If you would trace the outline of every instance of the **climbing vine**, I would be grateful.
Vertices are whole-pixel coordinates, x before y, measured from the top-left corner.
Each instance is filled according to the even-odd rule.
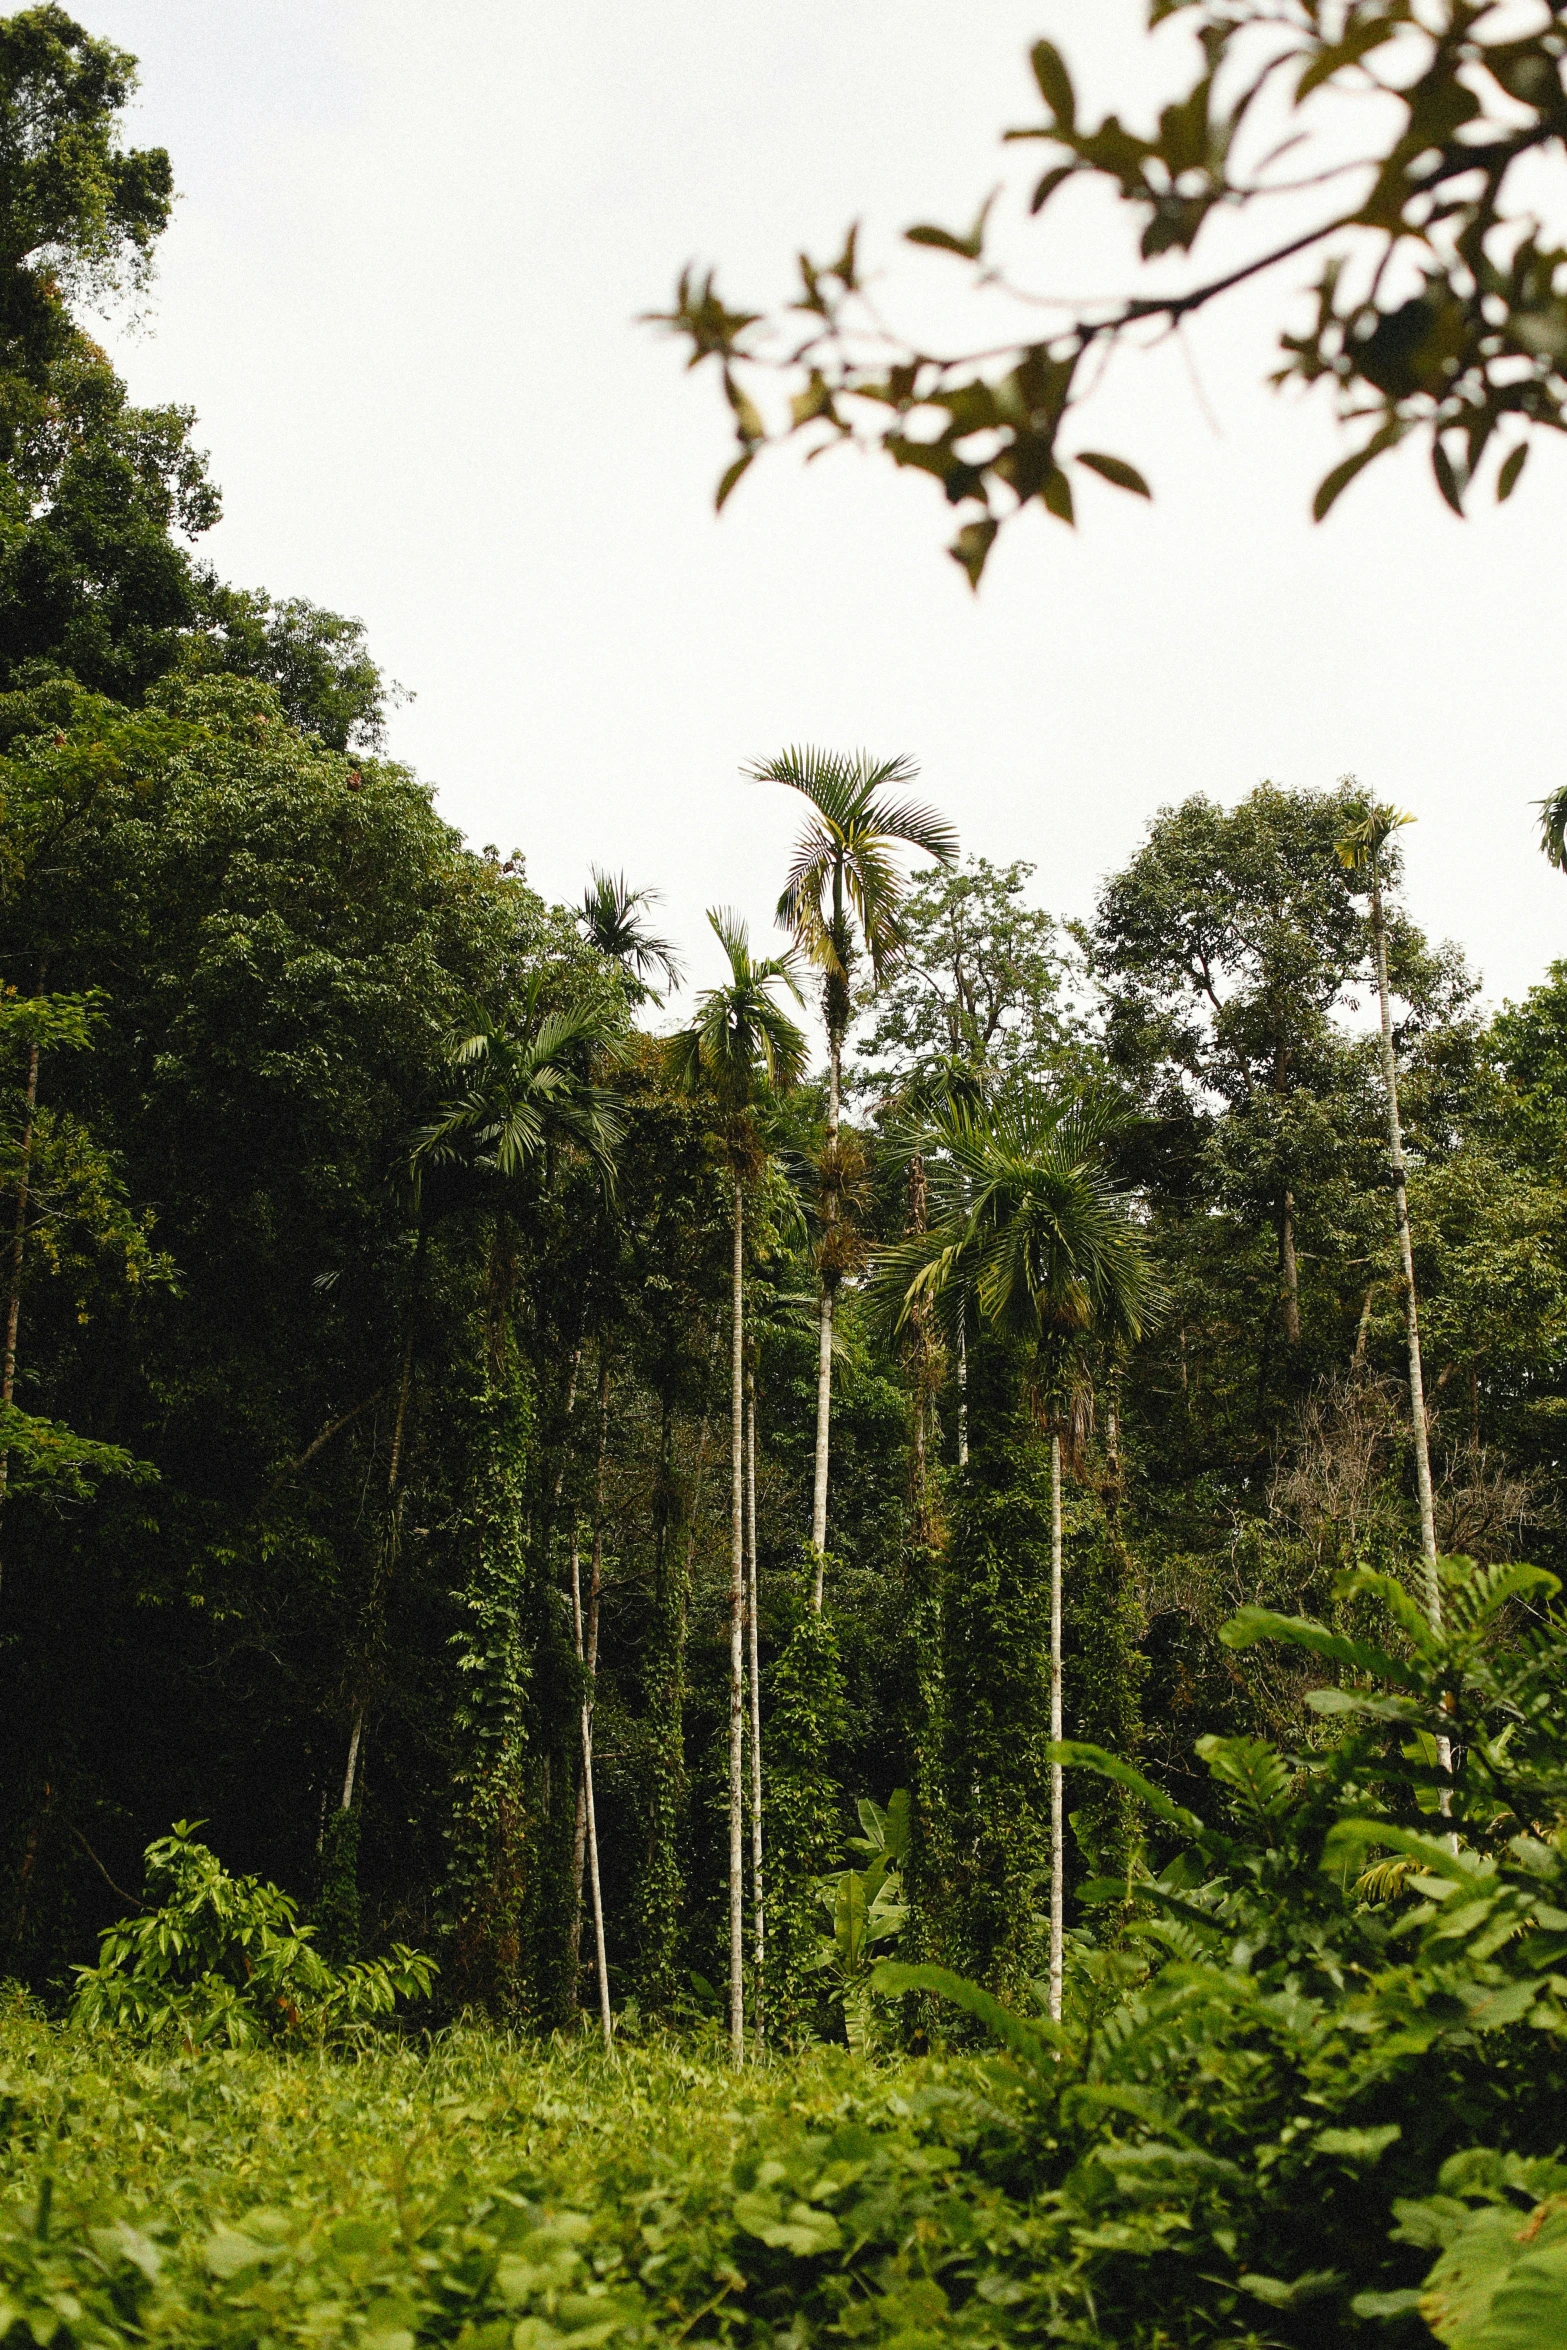
[[[453,1638],[461,1693],[454,1717],[455,1751],[445,1908],[449,1919],[448,1991],[459,2005],[472,2004],[500,2017],[522,2020],[534,2004],[524,1962],[523,1915],[527,1889],[528,1799],[526,1707],[533,1663],[524,1640],[527,1562],[523,1519],[532,1428],[530,1399],[520,1380],[513,1376],[475,1391],[458,1406],[466,1425],[469,1473],[464,1482],[465,1506],[455,1531],[460,1578],[455,1596],[462,1621]]]
[[[784,1645],[767,1676],[765,1692],[764,1782],[768,1843],[767,1885],[768,1929],[766,2010],[770,2038],[783,2047],[798,2047],[811,2037],[819,1995],[812,1964],[821,1936],[821,1912],[815,1882],[837,1862],[842,1834],[842,1792],[829,1770],[829,1756],[842,1728],[843,1681],[838,1638],[829,1609],[817,1614],[808,1603],[812,1564],[808,1561],[790,1598],[793,1620]]]

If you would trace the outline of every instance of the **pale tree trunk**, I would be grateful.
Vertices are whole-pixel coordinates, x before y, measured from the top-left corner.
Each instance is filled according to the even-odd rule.
[[[24,1103],[24,1120],[9,1261],[4,1350],[0,1366],[0,1405],[9,1406],[13,1403],[18,1343],[20,1301],[30,1183],[30,1168],[35,1131],[40,1049],[35,1037],[29,1044]],[[9,1447],[0,1447],[0,1510],[4,1504],[8,1483]]]
[[[957,1311],[957,1430],[958,1464],[961,1469],[967,1469],[969,1461],[968,1397],[966,1330],[966,1301],[960,1292]]]
[[[1281,1196],[1279,1241],[1283,1299],[1283,1320],[1286,1343],[1293,1349],[1300,1348],[1302,1335],[1298,1263],[1295,1234],[1295,1201],[1292,1189],[1286,1185]]]
[[[415,1327],[411,1312],[402,1361],[387,1481],[386,1517],[371,1597],[372,1620],[378,1608],[396,1558],[398,1493],[415,1343]],[[370,1664],[366,1659],[365,1676],[355,1708],[346,1763],[340,1810],[347,1813],[352,1807],[367,1707]]]
[[[745,1712],[744,1665],[745,1619],[744,1494],[743,1236],[743,1190],[740,1175],[735,1173],[733,1199],[731,1461],[731,1547],[729,1808],[729,2009],[731,2052],[736,2064],[744,2061],[744,1734]]]
[[[596,1823],[592,1744],[603,1554],[603,1504],[610,1384],[609,1350],[601,1341],[591,1561],[585,1632],[581,1599],[578,1545],[574,1527],[571,1564],[574,1637],[577,1657],[585,1676],[581,1721],[581,1759],[574,1849],[572,1950],[574,1967],[580,1947],[584,1864],[588,1870],[595,1938],[595,1954],[601,2028],[606,2048],[612,2043],[613,2029],[607,1970],[607,1956]]]
[[[812,1607],[819,1614],[823,1605],[828,1502],[831,1395],[831,1366],[834,1308],[834,1286],[831,1271],[824,1271],[820,1296],[817,1408],[813,1492],[812,1541],[814,1560]],[[828,1115],[828,1148],[835,1151],[839,1139],[840,1111],[841,1039],[835,1034],[830,1037]],[[835,1220],[836,1209],[830,1209],[829,1222]]]
[[[594,1485],[593,1568],[590,1580],[586,1650],[589,1658],[596,1658],[596,1587],[601,1572],[603,1488],[607,1434],[608,1392],[608,1356],[601,1340],[598,1403],[598,1422]],[[575,1964],[580,1945],[587,1862],[586,1806],[584,1776],[579,1770],[573,1845],[573,1901],[571,1947]],[[574,1557],[572,1567],[573,1618],[574,1636],[579,1662],[584,1658],[584,1643],[579,1619],[581,1612],[577,1581],[578,1567]]]
[[[912,1310],[910,1334],[906,1352],[912,1387],[910,1474],[911,1530],[913,1542],[924,1548],[932,1542],[933,1518],[930,1496],[930,1440],[935,1394],[935,1351],[932,1328],[932,1308],[929,1299],[922,1295]],[[906,1229],[918,1236],[928,1230],[928,1176],[923,1155],[916,1153],[909,1167]]]
[[[1395,1198],[1395,1215],[1405,1293],[1408,1370],[1427,1613],[1433,1626],[1440,1629],[1442,1618],[1440,1587],[1436,1571],[1436,1542],[1417,1299],[1407,1198],[1407,1184],[1390,1013],[1386,928],[1378,874],[1372,869],[1372,916],[1379,1001],[1381,1043],[1391,1167]]]
[[[1391,1026],[1386,927],[1378,869],[1373,859],[1371,870],[1371,905],[1391,1169],[1394,1185],[1396,1222],[1405,1295],[1407,1356],[1421,1538],[1425,1606],[1432,1628],[1440,1630],[1443,1620],[1436,1542],[1418,1310],[1407,1199],[1407,1179],[1399,1108],[1396,1063]],[[1440,1766],[1450,1774],[1452,1763],[1451,1742],[1444,1736],[1436,1740]],[[1450,1810],[1450,1795],[1444,1789],[1440,1804],[1444,1814]]]
[[[756,1523],[756,1475],[757,1413],[754,1371],[747,1370],[746,1488],[747,1532],[746,1609],[750,1708],[751,1852],[753,1903],[754,2030],[759,2043],[765,2038],[764,2011],[765,1912],[763,1866],[763,1780],[761,1699],[759,1669],[759,1580]]]
[[[1063,1736],[1062,1605],[1062,1454],[1059,1434],[1051,1435],[1051,1607],[1050,1730],[1052,1742],[1058,1746]],[[1051,1762],[1051,1870],[1048,2001],[1051,2020],[1061,2020],[1064,1959],[1064,1779],[1061,1763]]]

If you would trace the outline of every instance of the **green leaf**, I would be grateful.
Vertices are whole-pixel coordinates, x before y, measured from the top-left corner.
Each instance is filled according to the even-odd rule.
[[[1326,1871],[1353,1864],[1365,1850],[1379,1846],[1416,1858],[1427,1872],[1448,1882],[1474,1887],[1478,1865],[1473,1855],[1453,1852],[1445,1839],[1428,1836],[1383,1821],[1348,1819],[1335,1822],[1325,1842],[1321,1865]]]
[[[760,443],[766,436],[765,424],[760,412],[746,391],[727,369],[724,376],[725,392],[737,422],[737,430],[743,441]]]
[[[786,2250],[804,2256],[839,2249],[844,2239],[838,2220],[827,2210],[796,2200],[784,2208],[777,2197],[761,2189],[736,2196],[734,2214],[741,2227],[771,2248]]]
[[[949,2001],[979,2019],[994,2036],[1031,2067],[1039,2069],[1071,2050],[1071,2042],[1060,2026],[1041,2018],[1022,2020],[980,1986],[946,1968],[936,1965],[881,1961],[873,1970],[868,1984],[873,1993],[894,1997],[913,1991],[926,1991]]]
[[[1076,523],[1070,482],[1063,468],[1058,464],[1053,464],[1047,473],[1040,491],[1042,501],[1050,512],[1069,526]]]
[[[1219,1638],[1228,1648],[1241,1649],[1265,1640],[1275,1640],[1310,1651],[1352,1669],[1408,1688],[1417,1686],[1407,1668],[1373,1645],[1334,1633],[1311,1619],[1288,1617],[1260,1607],[1246,1606],[1219,1628]]]
[[[1076,462],[1099,475],[1112,485],[1147,499],[1151,499],[1151,489],[1139,471],[1123,459],[1099,452],[1080,451],[1076,453]]]
[[[227,2280],[270,2256],[276,2249],[228,2225],[220,2225],[208,2240],[203,2255],[206,2267],[216,2277]]]
[[[1030,61],[1040,93],[1056,124],[1065,132],[1071,133],[1076,127],[1075,94],[1069,71],[1058,50],[1048,40],[1039,39],[1030,50]]]
[[[1030,214],[1038,214],[1058,187],[1075,174],[1078,168],[1076,164],[1070,163],[1054,167],[1043,175],[1034,189],[1029,206]]]
[[[1335,2271],[1310,2271],[1290,2282],[1254,2272],[1243,2274],[1236,2280],[1240,2290],[1269,2307],[1284,2309],[1296,2306],[1302,2301],[1319,2297],[1339,2284],[1341,2280]]]
[[[1444,500],[1459,519],[1464,517],[1461,486],[1456,471],[1441,439],[1435,438],[1432,444],[1431,460],[1433,473]]]
[[[1511,450],[1503,462],[1498,475],[1496,490],[1497,503],[1506,502],[1516,486],[1529,454],[1529,443],[1520,443]]]
[[[1312,504],[1313,520],[1319,522],[1324,519],[1342,492],[1373,459],[1376,453],[1374,446],[1367,446],[1334,466],[1318,485]]]
[[[715,512],[721,512],[731,493],[754,460],[758,452],[754,446],[746,449],[731,463],[722,476],[715,497]]]
[[[973,226],[965,237],[931,224],[919,224],[905,231],[905,241],[951,252],[974,262],[982,258],[985,232],[988,216],[997,196],[994,190],[982,205]]]
[[[1360,2160],[1373,2161],[1402,2135],[1401,2125],[1395,2122],[1379,2126],[1360,2128],[1328,2128],[1319,2132],[1314,2143],[1316,2152],[1334,2154]]]
[[[1075,1741],[1064,1741],[1047,1748],[1047,1759],[1067,1767],[1086,1768],[1125,1788],[1136,1796],[1157,1816],[1191,1834],[1203,1832],[1203,1823],[1195,1814],[1176,1804],[1160,1789],[1124,1761],[1096,1745]]]
[[[997,520],[991,515],[962,526],[948,551],[966,572],[971,588],[977,590],[986,560],[999,528]]]

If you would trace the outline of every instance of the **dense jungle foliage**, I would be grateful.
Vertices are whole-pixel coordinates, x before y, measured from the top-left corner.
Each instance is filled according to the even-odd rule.
[[[169,159],[121,143],[133,61],[46,6],[0,20],[0,1855],[0,2341],[340,2339],[368,2345],[961,2339],[1147,2345],[1445,2339],[1471,2350],[1561,2339],[1567,1806],[1560,1427],[1567,1404],[1567,963],[1500,1015],[1401,902],[1397,820],[1354,781],[1167,807],[1077,926],[1039,908],[1032,865],[967,854],[904,760],[787,750],[754,770],[802,813],[773,956],[715,911],[718,983],[688,1000],[651,891],[591,867],[579,906],[545,904],[518,849],[469,848],[383,745],[389,687],[354,620],[221,582],[195,552],[218,507],[186,410],[138,411],[80,322],[87,302],[142,279],[173,197]]]

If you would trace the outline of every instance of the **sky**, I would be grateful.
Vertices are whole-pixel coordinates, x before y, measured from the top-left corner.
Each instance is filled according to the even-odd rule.
[[[1133,0],[586,0],[80,0],[79,14],[143,61],[130,138],[169,147],[181,196],[144,324],[107,337],[136,398],[191,403],[226,509],[205,550],[226,577],[361,616],[378,659],[417,697],[396,712],[391,741],[473,842],[521,850],[537,888],[573,902],[594,862],[658,887],[697,984],[719,976],[704,908],[735,905],[766,942],[796,816],[790,793],[741,781],[744,765],[796,741],[911,755],[969,851],[1034,863],[1037,901],[1081,917],[1161,806],[1200,791],[1231,804],[1261,780],[1325,787],[1347,772],[1419,818],[1405,838],[1410,909],[1432,934],[1461,941],[1495,1002],[1522,993],[1567,946],[1567,884],[1539,856],[1534,801],[1563,780],[1558,710],[1567,451],[1537,449],[1512,503],[1460,524],[1437,501],[1424,460],[1404,451],[1360,481],[1321,528],[1308,519],[1313,487],[1343,448],[1324,406],[1263,389],[1298,276],[1221,304],[1175,348],[1119,361],[1086,439],[1132,458],[1154,483],[1154,505],[1092,487],[1071,533],[1035,509],[1005,534],[977,599],[943,552],[952,521],[934,486],[846,453],[803,470],[789,452],[755,468],[719,518],[711,494],[732,447],[720,391],[640,318],[666,305],[682,264],[720,265],[722,287],[752,308],[788,295],[799,248],[830,256],[855,217],[890,313],[971,335],[986,324],[952,263],[901,244],[916,219],[966,225],[986,191],[1034,158],[997,136],[1040,113],[1025,54],[1047,32],[1078,66],[1088,98],[1135,115],[1175,73],[1180,28],[1150,44]],[[1040,288],[1077,293],[1130,282],[1115,223],[1084,206],[1041,235],[1013,202],[1001,235]]]

